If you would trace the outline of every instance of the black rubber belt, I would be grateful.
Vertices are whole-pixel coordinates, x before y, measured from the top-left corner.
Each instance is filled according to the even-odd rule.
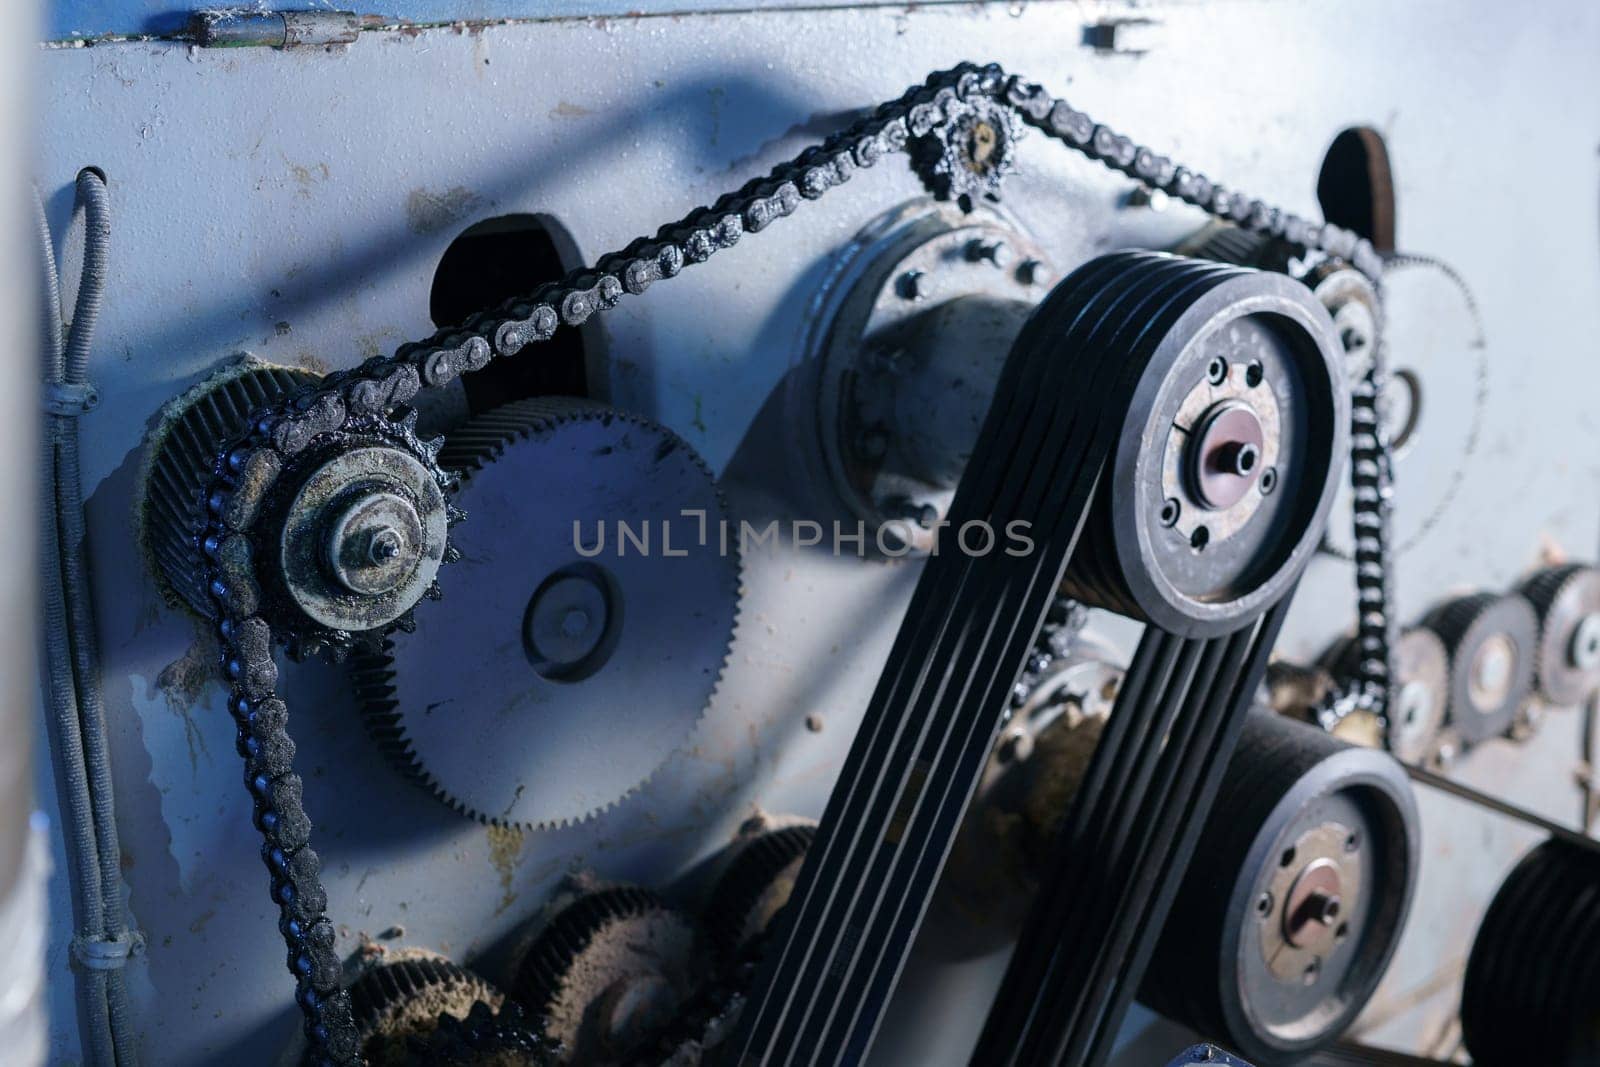
[[[1150,628],[1142,640],[1062,832],[1052,850],[1052,868],[1045,877],[972,1060],[981,1064],[1103,1063],[1145,969],[1246,718],[1289,601],[1286,597],[1257,623],[1234,635],[1206,640],[1182,639]]]
[[[1057,288],[1029,321],[1006,363],[975,450],[950,509],[948,536],[972,521],[985,521],[1000,539],[1011,521],[1026,520],[1036,548],[1026,555],[968,555],[945,535],[940,552],[928,560],[746,1009],[721,1061],[735,1064],[855,1063],[864,1058],[986,760],[1015,683],[1079,540],[1150,350],[1130,359],[1141,340],[1160,337],[1190,299],[1240,271],[1173,258],[1131,254],[1098,259]],[[1213,665],[1235,664],[1236,679],[1259,673],[1277,623],[1206,644]],[[1238,726],[1230,718],[1214,748],[1224,761]],[[1209,701],[1194,712],[1209,731],[1216,726]]]

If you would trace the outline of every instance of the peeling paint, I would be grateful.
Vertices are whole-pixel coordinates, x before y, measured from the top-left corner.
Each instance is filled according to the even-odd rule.
[[[157,676],[154,686],[164,699],[169,710],[182,719],[192,771],[198,773],[199,758],[202,754],[211,759],[204,737],[192,715],[192,709],[207,685],[215,678],[214,664],[218,656],[215,640],[203,627],[198,627],[197,639],[182,656],[167,665]]]

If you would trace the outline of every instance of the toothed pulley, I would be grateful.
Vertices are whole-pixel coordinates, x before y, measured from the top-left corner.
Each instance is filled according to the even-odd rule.
[[[805,857],[815,837],[816,823],[797,819],[779,827],[761,822],[744,829],[732,847],[732,852],[707,901],[705,914],[718,950],[727,962],[737,963],[758,950],[780,911],[787,904]]]
[[[347,649],[358,635],[379,635],[391,626],[410,626],[409,612],[431,589],[446,552],[450,511],[443,491],[448,481],[434,462],[434,446],[416,439],[413,414],[349,420],[343,429],[288,459],[270,447],[233,451],[217,467],[217,454],[248,430],[253,411],[277,403],[318,381],[310,372],[244,359],[229,365],[169,405],[151,441],[144,477],[143,538],[171,590],[200,615],[213,615],[215,591],[203,583],[213,560],[229,578],[224,584],[237,614],[262,613],[295,654]],[[205,490],[218,473],[233,484],[231,498],[206,499]],[[196,539],[215,512],[227,533]]]
[[[1425,624],[1442,638],[1450,653],[1449,707],[1450,721],[1465,743],[1477,743],[1504,734],[1515,722],[1518,710],[1531,692],[1538,635],[1538,618],[1530,602],[1522,596],[1479,593],[1449,602],[1431,612]]]
[[[485,980],[443,958],[421,955],[379,965],[363,973],[350,987],[352,1013],[362,1045],[362,1053],[370,1067],[419,1063],[410,1049],[415,1040],[428,1038],[444,1018],[465,1019],[476,1004],[483,1003],[488,1010],[497,1010],[503,1002],[503,995]]]
[[[617,801],[645,780],[692,731],[717,684],[735,626],[740,564],[731,543],[722,548],[723,502],[707,465],[679,436],[647,419],[582,401],[536,399],[511,404],[479,416],[448,437],[440,462],[461,477],[456,501],[468,516],[455,533],[461,561],[451,568],[449,596],[420,616],[414,633],[396,633],[380,654],[359,661],[355,678],[373,734],[398,765],[459,811],[501,825],[548,826],[577,821]]]
[[[1600,570],[1585,565],[1571,564],[1540,571],[1523,586],[1523,594],[1532,602],[1540,617],[1540,636],[1535,658],[1535,674],[1540,695],[1555,705],[1576,705],[1600,689]]]
[[[683,1006],[692,1000],[708,978],[709,948],[699,925],[649,891],[629,886],[616,886],[583,892],[558,904],[548,922],[528,948],[517,970],[513,996],[546,1019],[549,1035],[564,1044],[564,1062],[592,1067],[633,1062],[665,1032]]]

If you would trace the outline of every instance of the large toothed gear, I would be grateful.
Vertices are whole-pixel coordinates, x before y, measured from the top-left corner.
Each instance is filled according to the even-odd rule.
[[[1480,593],[1449,602],[1432,612],[1424,624],[1441,638],[1450,652],[1449,718],[1463,742],[1473,744],[1506,734],[1514,726],[1518,711],[1532,691],[1539,622],[1532,604],[1523,596]]]
[[[1540,637],[1535,659],[1535,678],[1540,695],[1553,705],[1570,706],[1584,701],[1600,689],[1600,570],[1586,565],[1570,564],[1543,570],[1524,583],[1522,591],[1539,613]]]
[[[276,403],[319,379],[304,369],[272,365],[251,356],[230,362],[165,406],[147,443],[146,460],[141,473],[136,526],[156,578],[171,602],[208,617],[216,610],[203,580],[207,562],[194,535],[206,522],[205,489],[211,480],[218,451],[248,428],[253,411]]]
[[[546,827],[577,822],[615,803],[641,785],[693,732],[719,681],[737,621],[740,565],[733,538],[720,537],[726,509],[711,472],[689,445],[660,424],[590,402],[538,399],[514,403],[476,417],[449,437],[440,461],[460,477],[456,499],[469,517],[454,536],[463,559],[451,569],[451,594],[419,618],[415,632],[394,634],[379,654],[359,658],[354,677],[372,733],[396,765],[463,814],[501,826]]]
[[[585,891],[557,905],[555,912],[530,945],[517,969],[513,995],[524,1005],[545,1019],[549,1035],[563,1044],[564,1062],[594,1067],[631,1062],[668,1032],[681,1009],[694,1000],[709,978],[709,944],[696,922],[647,890],[627,885]]]
[[[415,1062],[409,1050],[413,1039],[425,1038],[437,1029],[442,1017],[464,1019],[480,1002],[490,1011],[500,1009],[504,996],[485,980],[441,957],[420,956],[382,964],[363,973],[350,987],[352,1014],[362,1045],[362,1053],[370,1067],[401,1067]]]

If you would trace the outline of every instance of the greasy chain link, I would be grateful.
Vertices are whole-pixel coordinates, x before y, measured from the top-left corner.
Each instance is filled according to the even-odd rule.
[[[574,326],[735,243],[747,232],[758,232],[892,153],[948,133],[957,122],[991,101],[1007,106],[1028,125],[1117,171],[1246,229],[1307,251],[1347,261],[1376,282],[1383,263],[1368,241],[1345,229],[1304,219],[1222,186],[1103,125],[1037,86],[990,66],[963,65],[932,76],[848,127],[719,200],[537,291],[347,371],[336,372],[269,410],[257,412],[248,431],[219,455],[207,497],[208,526],[197,534],[208,561],[207,585],[216,606],[230,700],[266,863],[305,1023],[308,1062],[359,1063],[360,1050],[335,948],[299,778],[291,769],[294,747],[286,732],[287,708],[275,691],[274,634],[261,612],[261,590],[251,563],[249,534],[277,477],[296,455],[340,432],[397,437],[432,460],[437,444],[418,444],[407,423],[390,416],[424,388],[434,388],[552,336],[560,325]],[[1381,357],[1355,394],[1353,455],[1362,665],[1348,696],[1382,712],[1391,672],[1387,566],[1388,454],[1377,420]]]

